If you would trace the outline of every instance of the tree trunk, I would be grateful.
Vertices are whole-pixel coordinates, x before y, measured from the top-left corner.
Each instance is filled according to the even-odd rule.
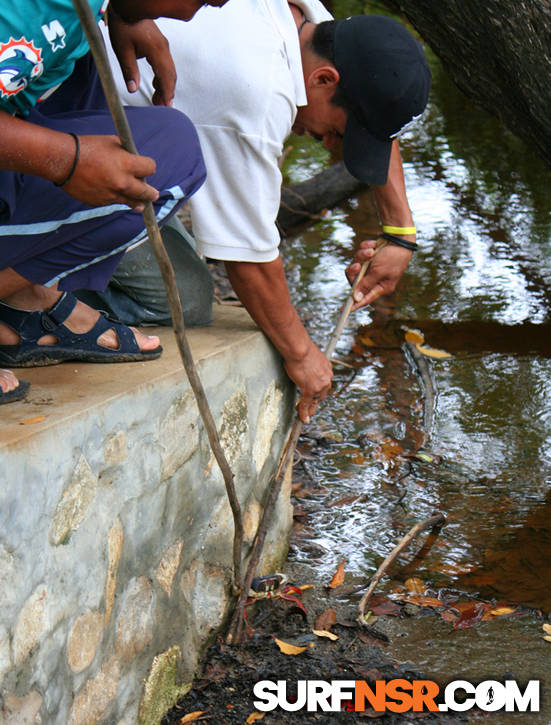
[[[281,203],[277,219],[278,227],[284,232],[293,226],[307,222],[320,217],[320,212],[337,204],[365,186],[349,174],[345,168],[343,162],[339,162],[322,171],[312,178],[304,182],[282,188]]]
[[[535,149],[547,164],[551,166],[551,4],[548,0],[421,0],[383,0],[391,10],[403,13],[440,58],[444,66],[460,89],[470,98],[493,114],[498,116],[509,129]]]

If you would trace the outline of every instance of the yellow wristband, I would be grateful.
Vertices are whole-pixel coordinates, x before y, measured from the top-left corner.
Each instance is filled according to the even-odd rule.
[[[382,225],[383,232],[391,234],[400,234],[411,235],[416,234],[417,230],[415,226],[409,227],[401,227]]]

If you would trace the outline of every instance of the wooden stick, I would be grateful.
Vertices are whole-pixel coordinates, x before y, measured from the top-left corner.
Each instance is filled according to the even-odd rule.
[[[417,377],[420,381],[423,394],[424,412],[424,420],[423,425],[424,429],[423,440],[421,447],[425,446],[430,439],[431,435],[436,405],[437,394],[430,363],[423,354],[418,351],[415,343],[406,341],[405,346],[406,350],[411,356]]]
[[[262,517],[258,527],[244,580],[243,587],[231,620],[226,640],[226,644],[239,644],[242,638],[244,622],[243,611],[248,594],[262,551],[267,531],[271,520],[272,514],[288,469],[292,462],[296,446],[304,425],[298,414],[297,414],[286,445],[283,452],[274,478],[269,487]],[[373,258],[363,263],[356,278],[328,343],[324,351],[327,358],[331,359],[338,341],[354,303],[354,294],[358,286],[365,275]],[[376,248],[376,254],[389,243],[384,239],[380,239]]]
[[[184,367],[186,372],[215,457],[222,472],[234,521],[233,561],[234,565],[234,586],[241,587],[241,555],[243,536],[242,515],[234,484],[234,477],[223,451],[207,398],[196,368],[186,335],[182,308],[172,264],[164,246],[152,202],[146,202],[143,213],[146,229],[162,275],[172,317],[174,332]],[[74,6],[90,46],[112,117],[123,148],[131,153],[138,154],[129,124],[115,85],[101,34],[94,16],[87,0],[72,0]]]
[[[402,539],[399,543],[387,557],[380,566],[371,581],[369,588],[363,596],[359,604],[359,614],[358,621],[362,626],[366,626],[365,617],[365,611],[370,598],[381,578],[393,562],[398,556],[419,533],[429,528],[442,527],[446,522],[446,517],[441,513],[436,513],[429,518],[416,524]]]

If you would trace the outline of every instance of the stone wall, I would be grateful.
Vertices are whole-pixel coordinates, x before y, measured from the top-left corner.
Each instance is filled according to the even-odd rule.
[[[72,397],[84,396],[79,414],[64,414],[53,404],[42,422],[24,436],[16,426],[33,411],[33,403],[7,406],[1,425],[0,464],[4,479],[0,492],[0,724],[44,723],[53,725],[156,724],[192,678],[202,649],[220,626],[228,612],[232,556],[233,522],[221,473],[209,450],[208,440],[171,339],[167,333],[161,370],[155,378],[156,363],[141,364],[137,380],[128,380],[132,366],[78,366],[80,388],[72,388]],[[240,310],[224,310],[213,328],[195,333],[201,338],[199,371],[208,395],[245,513],[245,529],[250,542],[258,522],[265,488],[282,449],[292,415],[294,396],[277,355]],[[264,571],[273,571],[285,555],[291,519],[288,486],[265,549]],[[84,383],[89,376],[116,376],[119,384],[100,403]],[[40,392],[41,371],[30,371],[31,389]],[[49,391],[55,383],[55,373],[49,373]]]

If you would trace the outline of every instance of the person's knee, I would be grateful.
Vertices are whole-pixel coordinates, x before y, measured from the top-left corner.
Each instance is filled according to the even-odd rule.
[[[195,127],[189,118],[176,109],[165,107],[127,109],[137,128],[142,129],[143,144],[138,143],[139,152],[150,156],[157,162],[157,170],[155,175],[149,181],[158,188],[165,188],[178,184],[183,190],[186,197],[192,195],[201,185],[206,177],[206,171],[198,137]],[[153,132],[146,135],[143,130],[148,128]]]

